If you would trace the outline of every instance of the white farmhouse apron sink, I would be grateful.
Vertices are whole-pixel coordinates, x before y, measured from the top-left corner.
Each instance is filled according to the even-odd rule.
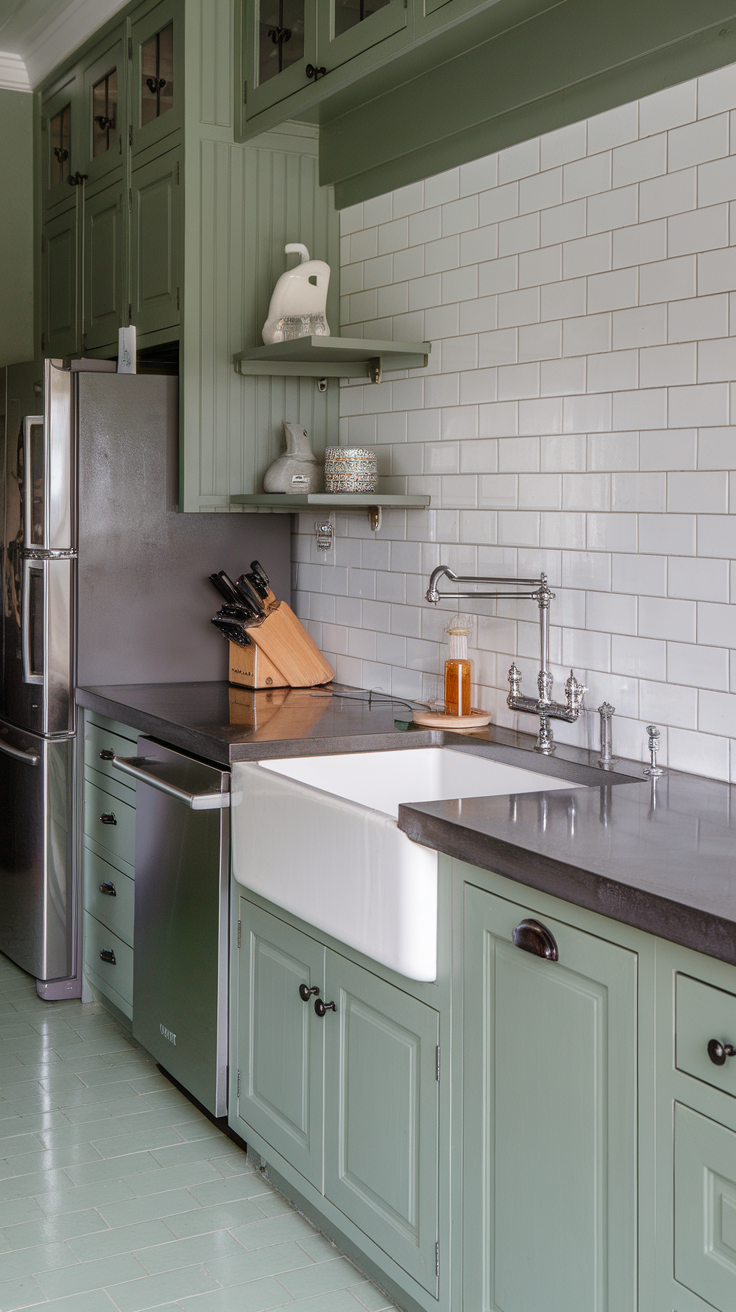
[[[409,978],[431,982],[437,974],[437,852],[411,841],[397,826],[398,804],[576,788],[582,785],[446,747],[435,747],[236,763],[232,767],[232,824],[233,870],[236,881],[310,924]]]

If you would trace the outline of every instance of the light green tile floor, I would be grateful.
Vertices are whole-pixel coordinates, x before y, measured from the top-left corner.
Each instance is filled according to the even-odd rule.
[[[260,1312],[285,1307],[301,1312],[373,1312],[393,1306],[347,1259],[285,1201],[247,1161],[244,1152],[209,1121],[156,1069],[154,1062],[100,1005],[68,1001],[47,1004],[37,997],[34,981],[0,954],[0,1312],[39,1306],[61,1312],[142,1312]]]

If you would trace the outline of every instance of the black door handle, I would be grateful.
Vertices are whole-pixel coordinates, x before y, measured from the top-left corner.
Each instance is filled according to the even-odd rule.
[[[113,949],[103,949],[99,954],[100,959],[110,964],[116,964],[115,954]]]
[[[325,1016],[328,1010],[336,1011],[336,1005],[334,1001],[326,1003],[320,998],[315,1001],[314,1008],[316,1015],[321,1018]]]
[[[711,1039],[707,1045],[708,1056],[713,1064],[720,1066],[725,1065],[728,1058],[736,1055],[736,1047],[730,1044],[724,1044],[716,1039]]]
[[[102,823],[106,825],[117,825],[117,821],[114,813],[102,813],[99,818]]]
[[[108,761],[114,759],[114,751],[111,749],[101,749],[99,753],[100,759]]]
[[[115,886],[112,882],[106,881],[99,885],[99,891],[104,894],[112,897],[116,897],[116,890]]]
[[[530,953],[552,961],[559,961],[558,947],[553,935],[542,923],[530,918],[526,918],[513,931],[512,940],[515,946]]]

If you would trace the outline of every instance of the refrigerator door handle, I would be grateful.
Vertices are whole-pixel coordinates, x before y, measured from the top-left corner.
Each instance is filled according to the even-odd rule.
[[[38,766],[40,759],[38,755],[32,752],[22,750],[14,747],[10,744],[5,742],[0,738],[0,753],[3,753],[14,759],[25,763],[32,766]]]
[[[154,763],[154,758],[139,757],[123,758],[115,756],[111,762],[112,766],[131,777],[156,789],[182,802],[193,810],[211,810],[229,808],[231,794],[213,791],[193,794],[142,768],[145,763]]]
[[[23,467],[24,489],[23,505],[24,519],[24,540],[26,547],[41,546],[45,544],[45,524],[40,525],[40,541],[38,533],[34,531],[33,514],[35,506],[34,490],[37,478],[42,478],[42,486],[46,486],[46,473],[44,415],[39,416],[24,416],[23,421]],[[32,437],[32,428],[39,426],[44,434],[42,444],[44,469],[35,470]],[[45,504],[42,508],[45,517]]]
[[[45,676],[44,671],[38,672],[32,669],[31,639],[31,575],[33,571],[40,572],[45,581],[45,562],[24,556],[22,563],[21,622],[21,652],[24,684],[43,685]],[[44,624],[43,606],[41,616],[36,619]]]

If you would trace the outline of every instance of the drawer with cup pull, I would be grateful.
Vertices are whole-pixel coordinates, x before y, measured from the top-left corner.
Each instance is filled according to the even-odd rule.
[[[677,1069],[736,1098],[736,995],[682,974],[676,975],[676,1011],[675,1028]]]
[[[137,736],[128,738],[102,727],[85,717],[85,768],[93,770],[116,781],[135,795],[135,780],[114,769],[112,759],[114,755],[125,756],[135,755],[137,750]]]
[[[133,992],[133,949],[86,910],[83,915],[84,937],[84,957],[86,968],[93,982],[108,992],[114,1002],[119,998],[127,1005],[122,1008],[128,1014],[132,1006]]]
[[[84,881],[83,905],[85,910],[92,914],[98,921],[110,929],[128,945],[133,947],[134,915],[134,881],[106,861],[85,844],[83,863]]]
[[[124,795],[127,790],[116,789],[117,794],[105,791],[86,777],[85,781],[84,822],[84,832],[97,843],[131,865],[135,864],[135,807],[120,798],[120,792]]]

